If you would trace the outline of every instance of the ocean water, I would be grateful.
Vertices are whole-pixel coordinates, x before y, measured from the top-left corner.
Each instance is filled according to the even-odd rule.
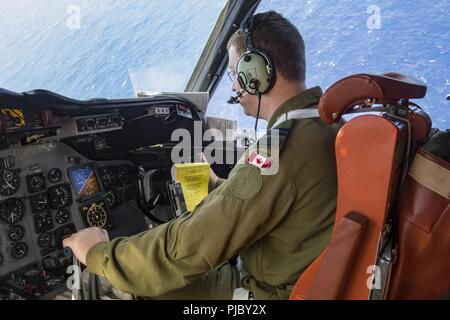
[[[357,73],[372,73],[379,74],[395,70],[425,82],[428,88],[426,98],[415,101],[432,117],[434,127],[444,130],[450,128],[450,101],[446,100],[446,95],[450,94],[450,1],[360,0],[348,0],[332,1],[318,0],[298,1],[276,0],[263,0],[257,11],[261,12],[273,9],[281,13],[297,26],[305,41],[307,68],[307,85],[310,87],[318,85],[325,89],[341,78]],[[211,102],[209,111],[223,117],[228,116],[238,121],[238,127],[253,128],[254,120],[248,119],[239,107],[227,105],[223,102],[230,96],[229,91],[231,87],[228,77],[224,77]],[[379,26],[374,23],[376,10],[379,12]]]
[[[18,0],[14,1],[0,0],[0,86],[11,90],[22,91],[38,88],[45,88],[74,98],[85,99],[96,97],[116,98],[123,97],[133,97],[137,91],[143,90],[168,91],[182,91],[199,57],[225,1],[177,0],[152,1],[144,0],[130,1],[118,0]]]
[[[225,1],[191,0],[137,0],[133,1],[117,0],[90,1],[86,0],[0,0],[0,87],[16,91],[26,91],[39,88],[51,90],[74,98],[85,99],[97,97],[115,98],[135,96],[136,92],[144,90],[163,91],[183,91]],[[343,77],[358,72],[378,73],[397,71],[414,77],[426,83],[429,89],[426,98],[416,101],[431,115],[435,128],[448,129],[450,121],[450,102],[445,98],[450,92],[450,18],[450,1],[427,1],[349,0],[333,2],[322,0],[295,1],[283,0],[263,0],[258,11],[275,10],[285,15],[298,27],[305,40],[307,55],[307,86],[320,85],[324,89]],[[253,128],[253,119],[246,117],[239,106],[226,105],[232,86],[224,76],[208,107],[208,114],[237,120],[239,127]]]

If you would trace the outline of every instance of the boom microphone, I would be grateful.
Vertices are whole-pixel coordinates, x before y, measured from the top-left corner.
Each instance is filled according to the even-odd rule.
[[[230,97],[230,99],[226,102],[229,104],[237,104],[239,103],[241,98],[245,96],[248,93],[243,89],[242,89],[238,91],[235,96]]]

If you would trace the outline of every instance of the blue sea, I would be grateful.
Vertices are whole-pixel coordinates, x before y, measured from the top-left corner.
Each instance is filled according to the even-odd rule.
[[[0,0],[0,87],[16,91],[25,91],[41,88],[79,99],[133,97],[141,90],[162,91],[183,91],[214,25],[226,1],[196,0],[137,0],[133,1],[117,0]],[[444,130],[450,127],[450,101],[445,99],[450,92],[450,1],[434,1],[342,0],[333,2],[322,0],[295,1],[283,0],[263,0],[257,11],[275,10],[283,14],[297,26],[305,40],[307,56],[307,86],[321,85],[324,90],[339,79],[354,73],[380,73],[395,71],[415,77],[428,85],[428,92],[425,98],[417,101],[432,117],[434,126]],[[229,98],[231,86],[227,77],[223,78],[208,107],[208,115],[237,120],[240,128],[253,127],[253,119],[246,117],[239,106],[228,106],[225,101]]]

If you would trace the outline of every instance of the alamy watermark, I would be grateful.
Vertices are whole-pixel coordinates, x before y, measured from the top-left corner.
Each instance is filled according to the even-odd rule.
[[[368,30],[373,30],[377,29],[377,30],[381,29],[381,10],[379,6],[375,5],[371,5],[367,8],[366,12],[371,15],[367,18],[366,26],[367,25]]]
[[[251,164],[259,168],[262,175],[273,175],[277,173],[279,168],[279,158],[280,140],[279,129],[270,129],[270,135],[266,135],[250,146],[245,156],[239,159],[235,159],[234,141],[226,139],[223,137],[232,136],[231,132],[226,132],[225,135],[219,129],[209,129],[203,132],[202,121],[195,121],[193,136],[189,130],[182,128],[177,129],[172,132],[171,139],[172,142],[178,142],[173,148],[171,152],[171,159],[173,163],[193,163],[192,150],[195,150],[194,154],[202,151],[209,163],[224,164],[228,164],[232,165],[236,163],[240,164],[247,163]],[[210,143],[203,149],[203,142]]]
[[[377,289],[377,290],[381,289],[381,270],[379,266],[375,265],[371,265],[367,268],[366,273],[370,275],[367,280],[367,288],[373,290],[373,289]]]
[[[67,7],[67,14],[69,15],[66,21],[66,25],[68,29],[73,30],[80,30],[82,25],[81,24],[81,8],[75,5],[71,5]]]
[[[82,271],[79,265],[71,265],[66,269],[66,274],[67,274],[71,275],[67,278],[66,283],[66,285],[69,290],[80,290],[81,286],[81,275]]]

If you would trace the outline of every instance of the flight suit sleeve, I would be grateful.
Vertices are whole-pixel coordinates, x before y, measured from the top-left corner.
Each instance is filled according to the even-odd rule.
[[[226,179],[222,178],[218,178],[218,179],[215,184],[214,189],[218,188],[222,183],[226,181]]]
[[[114,239],[109,243],[99,243],[89,251],[87,257],[87,266],[89,271],[105,277],[112,285],[121,290],[140,296],[153,297],[186,286],[196,278],[224,262],[268,233],[275,227],[289,210],[295,198],[295,186],[292,179],[280,165],[277,175],[266,176],[261,174],[258,168],[248,164],[238,164],[227,179],[204,199],[192,213],[187,213],[172,221],[156,228],[131,237]]]

